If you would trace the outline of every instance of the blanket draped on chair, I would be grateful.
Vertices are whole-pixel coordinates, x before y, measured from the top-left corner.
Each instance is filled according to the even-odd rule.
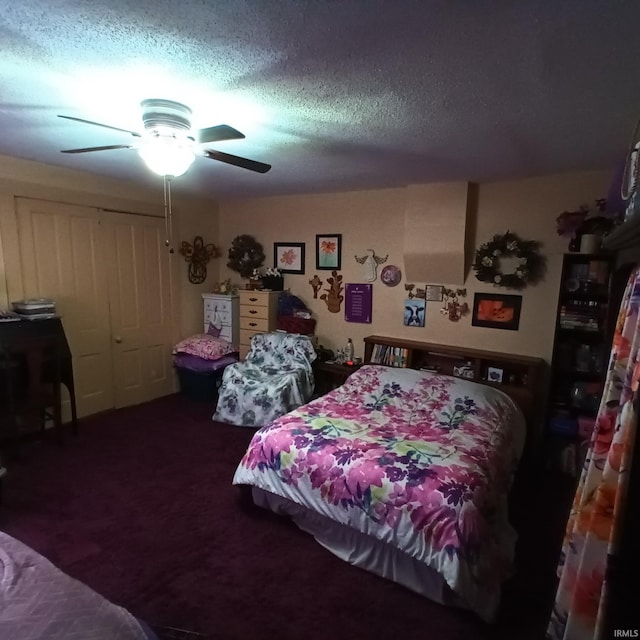
[[[309,401],[314,390],[314,379],[311,364],[316,358],[315,350],[308,336],[276,332],[254,335],[251,342],[251,348],[244,362],[229,365],[225,370],[219,392],[219,400],[212,420],[220,421],[241,426],[261,427]]]

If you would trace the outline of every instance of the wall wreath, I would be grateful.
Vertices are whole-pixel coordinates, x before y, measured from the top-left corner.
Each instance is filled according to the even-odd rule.
[[[476,251],[473,266],[477,279],[484,282],[489,282],[497,286],[513,289],[521,289],[540,280],[544,272],[545,262],[544,257],[539,254],[540,243],[536,241],[527,241],[523,240],[513,233],[508,231],[503,235],[494,235],[492,240],[481,245]],[[502,258],[514,258],[520,261],[513,273],[503,274],[500,269],[500,264]]]
[[[255,240],[252,236],[244,234],[235,237],[228,252],[228,260],[227,267],[235,271],[239,272],[242,277],[250,277],[254,270],[262,265],[265,259],[265,256],[262,245]]]

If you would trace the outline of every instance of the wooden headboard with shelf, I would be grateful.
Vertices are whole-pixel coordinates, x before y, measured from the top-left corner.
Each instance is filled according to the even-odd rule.
[[[541,358],[417,341],[374,335],[365,338],[364,362],[368,364],[381,364],[392,366],[431,370],[448,375],[457,375],[502,390],[520,407],[528,423],[528,448],[535,447],[539,443],[542,402],[541,403],[541,386],[545,361]]]

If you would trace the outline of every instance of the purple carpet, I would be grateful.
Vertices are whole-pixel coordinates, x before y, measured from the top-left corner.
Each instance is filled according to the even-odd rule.
[[[570,491],[556,479],[539,477],[534,485],[523,490],[518,517],[523,529],[518,551],[518,573],[508,584],[497,624],[486,626],[471,614],[437,605],[399,586],[339,561],[286,519],[249,505],[244,492],[230,484],[235,468],[254,431],[211,422],[212,406],[174,395],[138,406],[82,420],[80,437],[69,439],[62,448],[51,442],[24,444],[9,457],[0,527],[46,556],[64,571],[151,624],[185,628],[222,639],[274,638],[343,639],[395,637],[474,640],[479,638],[542,639],[555,587],[555,568]]]

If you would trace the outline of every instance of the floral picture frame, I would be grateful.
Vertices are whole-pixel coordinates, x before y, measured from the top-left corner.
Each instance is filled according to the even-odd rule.
[[[341,270],[342,234],[316,234],[316,270]]]
[[[293,243],[274,243],[274,267],[278,269],[281,273],[300,274],[305,274],[305,243]]]

